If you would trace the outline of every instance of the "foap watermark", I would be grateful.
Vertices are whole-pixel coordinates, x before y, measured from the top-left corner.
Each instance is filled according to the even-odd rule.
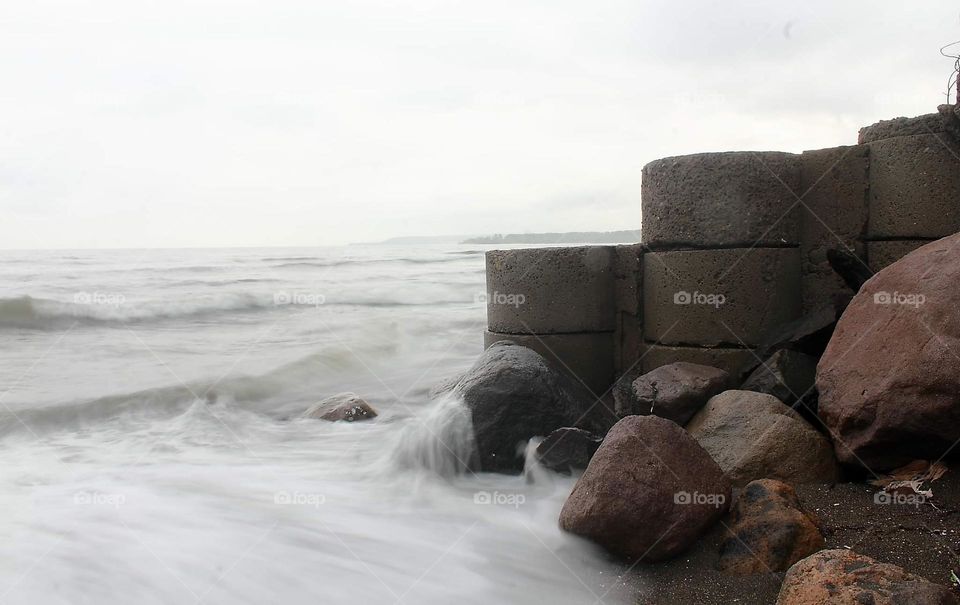
[[[274,494],[274,504],[283,505],[311,506],[318,508],[327,502],[324,494],[312,492],[288,491],[279,491]]]
[[[674,493],[674,503],[680,505],[708,505],[717,508],[721,508],[726,502],[726,494],[704,494],[697,492],[692,493],[684,491]]]
[[[94,491],[81,491],[73,494],[73,504],[78,505],[109,506],[115,508],[120,508],[126,501],[126,495],[117,493],[109,493]]]
[[[681,305],[700,305],[711,306],[718,308],[727,302],[725,296],[720,293],[702,293],[698,291],[691,292],[683,291],[679,291],[674,294],[673,299],[674,304]]]
[[[912,306],[916,308],[925,303],[926,299],[925,295],[918,293],[907,293],[880,291],[874,294],[874,303],[878,305],[901,305]]]
[[[877,505],[911,506],[918,507],[926,503],[928,499],[926,495],[917,493],[906,493],[890,492],[882,490],[874,494],[874,503]]]
[[[526,499],[525,495],[517,493],[507,493],[496,491],[491,492],[482,490],[474,493],[474,503],[481,505],[490,505],[511,506],[518,508],[525,503]]]
[[[516,308],[526,303],[526,295],[519,293],[503,293],[495,291],[492,293],[481,293],[475,296],[475,302],[481,304],[487,304],[508,306],[512,306]]]
[[[312,306],[319,307],[325,303],[325,296],[322,294],[309,292],[295,291],[279,291],[274,293],[273,297],[275,305],[280,306],[286,305],[299,306]]]
[[[73,300],[75,304],[90,305],[100,305],[118,307],[124,303],[126,299],[124,295],[119,293],[105,292],[94,291],[96,292],[78,292],[74,294]]]

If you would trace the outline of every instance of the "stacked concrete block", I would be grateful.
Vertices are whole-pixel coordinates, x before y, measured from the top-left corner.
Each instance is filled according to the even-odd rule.
[[[954,137],[945,131],[942,116],[938,114],[884,121],[861,130],[861,139],[870,145],[869,220],[867,232],[867,258],[871,269],[878,271],[915,249],[929,242],[960,231],[960,145]]]
[[[779,326],[829,305],[850,290],[831,268],[826,253],[832,249],[847,250],[876,271],[929,242],[960,231],[960,121],[954,108],[936,114],[885,121],[860,130],[859,145],[804,152],[800,155],[776,152],[707,153],[656,160],[644,167],[642,186],[642,245],[493,251],[487,257],[489,344],[504,338],[532,347],[574,373],[599,396],[617,375],[652,369],[678,360],[699,363],[738,373],[759,363],[753,351]]]
[[[802,198],[800,228],[800,241],[802,272],[802,306],[804,312],[810,312],[825,306],[831,306],[838,295],[850,293],[849,288],[831,267],[827,258],[828,249],[840,249],[852,253],[866,265],[867,254],[864,242],[867,228],[869,191],[869,146],[858,145],[803,152],[801,156],[801,182]]]
[[[752,350],[776,327],[800,315],[800,203],[801,169],[798,155],[775,152],[738,152],[701,154],[657,160],[644,167],[642,192],[644,244],[652,249],[643,258],[643,335],[646,342],[642,368],[646,371],[676,361],[708,363],[736,373],[756,362]]]
[[[869,240],[942,238],[960,230],[960,146],[948,135],[941,133],[894,137],[877,141],[871,143]]]
[[[614,268],[616,264],[616,251],[614,246],[585,246],[503,250],[489,251],[486,256],[488,330],[484,340],[487,346],[499,340],[510,340],[535,349],[569,372],[598,396],[602,395],[612,382],[616,369],[616,331],[618,324]]]
[[[615,368],[617,376],[629,372],[638,366],[642,350],[642,291],[643,277],[642,264],[643,248],[640,244],[616,246],[613,266],[614,278],[614,287],[617,322],[615,333]]]
[[[684,248],[712,248],[736,246],[788,246],[797,244],[799,219],[798,196],[800,173],[796,155],[777,152],[730,152],[698,154],[660,159],[645,165],[642,175],[642,243],[653,249]]]
[[[728,249],[651,252],[646,255],[644,265],[644,335],[648,340],[667,345],[737,346],[757,346],[777,327],[796,318],[800,310],[800,257],[798,248],[734,248]]]
[[[904,240],[871,241],[867,243],[867,256],[869,260],[869,267],[875,272],[879,271],[900,259],[920,247],[937,240],[935,239],[910,239]]]
[[[944,120],[940,113],[931,113],[913,117],[901,117],[888,120],[883,120],[869,126],[860,129],[858,137],[858,144],[864,144],[900,136],[907,136],[925,134],[935,134],[945,132]]]

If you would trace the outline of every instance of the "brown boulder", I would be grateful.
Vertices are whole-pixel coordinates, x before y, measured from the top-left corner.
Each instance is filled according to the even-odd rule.
[[[843,464],[861,464],[876,472],[895,468],[915,459],[939,459],[960,437],[960,251],[960,233],[924,246],[881,271],[864,285],[840,320],[829,345],[817,368],[817,385],[820,392],[819,415],[834,437],[837,456]]]
[[[721,392],[730,386],[731,377],[726,371],[708,366],[685,362],[676,362],[656,368],[633,381],[629,393],[628,405],[621,404],[617,410],[618,416],[637,415],[654,415],[669,419],[683,426],[712,396]]]
[[[731,512],[731,525],[728,536],[722,545],[719,569],[733,575],[747,575],[786,571],[793,564],[803,558],[822,549],[825,543],[815,518],[803,509],[796,493],[790,485],[776,480],[765,479],[751,482],[741,492]]]
[[[786,575],[776,605],[956,605],[958,601],[947,587],[932,583],[891,564],[880,563],[870,558],[847,550],[838,549],[821,551],[802,560],[790,568]]]
[[[371,419],[379,414],[363,399],[353,393],[341,393],[323,400],[304,412],[304,418],[320,419],[330,421],[345,421],[350,422]]]
[[[687,430],[716,461],[736,486],[743,486],[756,479],[773,478],[794,483],[833,483],[838,479],[839,471],[830,442],[796,412],[771,395],[739,390],[730,390],[713,397],[687,426]]]
[[[565,503],[560,516],[560,528],[592,540],[616,554],[632,560],[655,561],[666,559],[684,551],[707,529],[725,514],[729,506],[731,487],[721,470],[705,451],[677,423],[654,416],[628,416],[617,423],[609,432]]]

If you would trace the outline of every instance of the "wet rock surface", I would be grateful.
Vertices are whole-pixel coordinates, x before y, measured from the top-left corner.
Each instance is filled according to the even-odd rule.
[[[613,553],[632,561],[660,561],[677,555],[693,545],[704,532],[726,513],[730,503],[730,484],[716,463],[683,429],[671,421],[654,416],[627,416],[611,429],[565,503],[560,516],[560,528],[594,541]]]
[[[789,485],[779,481],[766,479],[750,482],[739,494],[731,512],[729,534],[722,546],[718,569],[730,574],[743,575],[782,572],[801,559],[822,549],[825,543],[815,517],[804,509],[794,489]]]

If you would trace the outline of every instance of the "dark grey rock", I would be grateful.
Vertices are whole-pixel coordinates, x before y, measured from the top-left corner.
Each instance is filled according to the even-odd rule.
[[[558,428],[577,426],[590,407],[591,401],[585,397],[569,376],[558,370],[545,358],[533,350],[508,341],[501,341],[490,346],[466,373],[456,388],[471,413],[479,456],[481,471],[519,473],[524,468],[523,448],[530,438],[548,435]]]
[[[541,465],[558,473],[567,474],[585,469],[594,454],[601,444],[602,439],[582,429],[570,427],[564,427],[551,432],[536,448],[536,456]]]
[[[802,399],[808,398],[814,391],[816,375],[817,358],[792,350],[782,349],[769,358],[750,375],[741,387],[742,390],[770,394],[788,405],[792,405]]]

